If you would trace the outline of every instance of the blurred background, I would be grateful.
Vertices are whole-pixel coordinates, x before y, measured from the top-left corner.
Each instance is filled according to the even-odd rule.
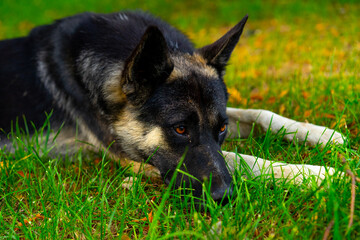
[[[230,94],[229,105],[238,107],[265,108],[295,119],[342,129],[342,132],[348,131],[356,139],[359,135],[359,99],[360,85],[359,81],[360,29],[360,2],[355,0],[331,1],[327,0],[307,1],[302,0],[286,1],[265,0],[241,1],[237,0],[221,1],[190,0],[186,1],[173,1],[167,0],[147,1],[129,0],[125,1],[113,0],[69,0],[55,1],[33,0],[0,0],[0,39],[24,36],[35,26],[50,23],[57,19],[87,11],[105,13],[131,9],[139,9],[150,12],[171,23],[190,37],[197,47],[213,42],[241,19],[245,14],[249,14],[249,19],[240,42],[234,52],[227,70],[226,80]]]

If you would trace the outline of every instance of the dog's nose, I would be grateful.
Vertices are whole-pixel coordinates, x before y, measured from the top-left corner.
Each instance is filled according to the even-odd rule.
[[[213,200],[224,205],[228,203],[229,202],[229,198],[232,194],[233,190],[233,188],[231,184],[230,186],[226,188],[226,187],[216,189],[216,190],[211,193]]]

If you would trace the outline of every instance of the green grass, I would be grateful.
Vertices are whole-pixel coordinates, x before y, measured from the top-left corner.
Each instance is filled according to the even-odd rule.
[[[272,238],[281,239],[322,239],[327,226],[333,221],[330,236],[335,239],[357,239],[360,234],[360,205],[359,182],[356,186],[354,224],[349,228],[351,192],[350,177],[328,179],[320,186],[293,186],[282,180],[246,179],[238,174],[234,174],[235,192],[229,205],[221,206],[208,199],[204,202],[205,212],[198,211],[191,196],[180,197],[183,192],[153,181],[120,166],[117,161],[108,158],[106,152],[90,153],[80,150],[72,156],[54,156],[48,136],[52,131],[47,123],[36,133],[43,138],[29,137],[26,130],[15,129],[13,140],[14,152],[10,153],[5,149],[0,150],[0,238],[53,239],[143,239],[147,238],[214,239]],[[212,2],[200,0],[175,3],[168,1],[63,1],[15,1],[1,0],[0,5],[0,39],[25,35],[35,25],[49,23],[55,19],[85,11],[109,12],[124,8],[129,9],[141,8],[155,13],[180,28],[190,36],[198,46],[212,42],[247,13],[251,16],[239,45],[233,55],[225,78],[231,94],[229,106],[268,109],[294,119],[331,127],[343,133],[349,140],[348,146],[328,146],[323,149],[283,141],[280,133],[276,135],[267,134],[243,140],[227,141],[223,149],[236,151],[278,161],[332,166],[341,171],[348,169],[359,175],[360,109],[359,105],[360,87],[359,81],[360,45],[358,34],[360,30],[359,12],[360,6],[356,1],[252,1],[248,3],[237,1],[224,1]],[[136,177],[132,190],[127,190],[121,187],[123,180],[130,176]],[[220,233],[215,230],[221,220]],[[348,161],[345,165],[341,161],[342,156]]]
[[[216,239],[253,237],[262,239],[263,237],[304,238],[319,238],[330,221],[334,219],[333,238],[342,238],[346,236],[352,240],[358,233],[358,207],[356,208],[355,223],[351,229],[347,229],[349,214],[350,185],[348,179],[335,179],[324,182],[322,186],[293,186],[282,180],[245,179],[237,174],[234,177],[235,189],[230,204],[223,206],[217,204],[210,200],[204,201],[206,212],[198,211],[191,196],[186,195],[181,199],[181,191],[152,182],[141,175],[137,175],[119,166],[104,153],[86,155],[81,151],[71,156],[72,161],[66,157],[51,157],[47,154],[46,141],[50,129],[46,126],[39,131],[39,136],[44,136],[43,141],[39,143],[23,134],[19,137],[14,137],[15,153],[2,152],[1,189],[0,235],[6,237],[36,239],[76,239],[83,238],[87,239],[114,238],[124,235],[134,238],[144,238],[148,236],[152,239],[179,237],[180,238],[205,238]],[[245,145],[253,153],[265,158],[280,159],[289,162],[301,162],[331,165],[343,169],[337,158],[337,154],[341,152],[348,160],[359,154],[341,147],[329,146],[322,150],[315,148],[311,149],[303,145],[287,144],[281,141],[281,135],[266,135],[256,139],[241,140],[236,146]],[[137,177],[131,191],[126,190],[121,187],[124,179],[129,176]],[[221,220],[221,234],[209,230]],[[358,169],[356,161],[349,162],[351,169]],[[151,212],[154,218],[150,223],[148,219]]]

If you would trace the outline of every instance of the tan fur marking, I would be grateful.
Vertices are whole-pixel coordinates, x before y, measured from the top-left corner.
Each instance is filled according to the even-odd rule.
[[[206,60],[200,55],[196,53],[195,52],[193,56],[196,61],[204,65],[207,65]]]
[[[109,79],[109,80],[105,82],[103,89],[105,96],[106,100],[112,103],[121,103],[126,101],[126,96],[122,91],[120,85],[120,72],[118,72],[118,75]]]
[[[165,142],[164,140],[162,131],[160,127],[156,127],[153,129],[148,133],[146,135],[143,141],[144,145],[148,147],[152,147],[152,148],[160,146],[164,146]]]
[[[218,74],[214,68],[206,64],[206,63],[205,59],[201,56],[199,54],[195,53],[194,55],[186,54],[176,55],[171,57],[174,64],[174,69],[171,74],[167,81],[167,82],[171,82],[178,78],[190,76],[191,72],[195,72],[209,78],[218,78]]]
[[[145,176],[150,177],[154,182],[154,180],[157,182],[162,181],[161,174],[160,176],[160,171],[155,167],[146,163],[136,162],[129,159],[123,158],[119,160],[121,161],[120,162],[121,166],[125,168],[126,167],[130,167],[130,170],[137,174],[143,172]]]
[[[156,148],[159,147],[163,149],[167,147],[164,137],[163,133],[160,127],[155,127],[141,122],[136,120],[136,114],[133,112],[137,111],[131,107],[127,107],[123,113],[119,116],[119,120],[115,122],[113,126],[117,136],[121,142],[125,152],[128,153],[130,158],[134,160],[141,161],[140,157],[136,151],[138,149],[149,155],[151,155]],[[137,149],[133,147],[136,145]]]
[[[179,78],[182,76],[183,76],[180,70],[179,69],[174,67],[174,68],[170,75],[166,81],[168,83],[170,83]]]

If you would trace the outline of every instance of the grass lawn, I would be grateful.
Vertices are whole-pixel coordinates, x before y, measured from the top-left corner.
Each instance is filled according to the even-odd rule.
[[[360,197],[359,182],[352,184],[350,176],[328,179],[320,186],[308,185],[295,186],[280,180],[255,178],[245,179],[239,174],[234,174],[235,192],[229,204],[222,206],[210,200],[204,201],[205,211],[198,211],[194,206],[193,197],[187,196],[181,199],[182,192],[159,182],[154,182],[140,174],[135,174],[102,152],[89,154],[80,150],[77,154],[65,157],[53,155],[47,136],[52,131],[49,123],[45,123],[43,128],[37,131],[41,141],[26,134],[27,130],[17,130],[13,139],[14,152],[10,153],[4,149],[0,150],[0,238],[29,239],[232,239],[321,239],[327,236],[334,239],[356,239],[360,237]],[[97,0],[82,1],[0,0],[0,39],[23,36],[36,25],[49,23],[56,19],[84,11],[109,12],[125,9],[144,9],[156,14],[182,30],[199,46],[213,42],[247,13],[250,17],[241,40],[233,54],[225,78],[230,95],[229,106],[235,107],[267,109],[293,119],[331,127],[344,134],[349,142],[343,146],[310,147],[281,140],[281,134],[273,135],[264,134],[256,138],[229,140],[224,145],[224,149],[240,152],[278,161],[332,166],[339,170],[360,174],[359,148],[360,136],[360,16],[360,4],[356,1],[275,1],[220,1],[214,2],[199,0],[181,2],[163,0],[155,1],[134,1]],[[130,191],[122,188],[123,180],[130,176],[137,177]]]

